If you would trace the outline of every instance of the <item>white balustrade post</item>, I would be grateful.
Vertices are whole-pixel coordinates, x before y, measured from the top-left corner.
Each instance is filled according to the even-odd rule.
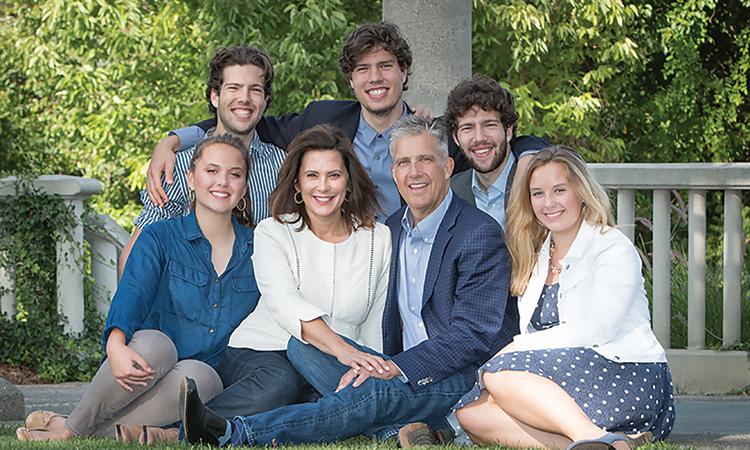
[[[741,282],[743,251],[744,247],[743,238],[743,230],[741,208],[742,208],[740,191],[727,189],[724,193],[724,225],[723,258],[723,313],[722,342],[723,346],[728,347],[740,340],[741,332]]]
[[[3,290],[3,292],[0,297],[0,316],[4,316],[9,319],[15,317],[16,312],[15,303],[15,282],[13,273],[2,266],[0,266],[0,285]]]
[[[635,223],[634,225],[635,215],[635,191],[628,189],[618,189],[617,194],[617,224],[619,229],[632,241],[634,241]]]
[[[706,312],[705,297],[705,287],[706,265],[705,258],[706,242],[706,190],[689,190],[688,217],[688,329],[688,349],[701,349],[705,347],[705,316]]]
[[[93,233],[87,233],[86,238],[90,245],[91,253],[91,275],[95,282],[93,293],[97,311],[102,317],[106,317],[111,299],[117,285],[117,250],[116,246],[103,237]]]
[[[58,311],[65,319],[64,332],[76,334],[83,331],[84,306],[83,255],[83,227],[81,220],[83,205],[81,200],[70,199],[65,201],[71,208],[75,223],[64,233],[60,233],[56,244],[57,256],[57,289]]]
[[[665,189],[658,189],[653,191],[653,300],[653,331],[664,348],[670,348],[670,279],[671,269],[670,246],[671,242],[670,231],[670,191]]]

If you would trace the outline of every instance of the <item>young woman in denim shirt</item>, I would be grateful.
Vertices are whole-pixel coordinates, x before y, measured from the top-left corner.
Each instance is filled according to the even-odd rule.
[[[232,331],[256,306],[259,296],[252,265],[253,239],[252,217],[247,191],[247,148],[236,136],[224,134],[205,139],[197,148],[191,162],[188,178],[195,209],[187,216],[158,222],[144,229],[131,254],[111,304],[102,339],[107,356],[80,402],[69,417],[45,411],[34,412],[26,419],[26,427],[17,429],[17,437],[22,440],[58,440],[86,436],[115,437],[116,424],[168,425],[179,420],[177,391],[184,376],[195,378],[201,396],[206,402],[222,390],[222,383],[215,370]]]

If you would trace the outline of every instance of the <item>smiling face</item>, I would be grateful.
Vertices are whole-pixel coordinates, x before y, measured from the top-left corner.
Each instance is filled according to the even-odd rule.
[[[224,67],[223,72],[223,82],[220,88],[220,92],[211,91],[211,101],[217,112],[217,133],[229,132],[242,137],[250,135],[261,118],[266,107],[267,101],[264,86],[263,70],[259,67],[254,65],[235,65]]]
[[[449,158],[442,162],[436,138],[425,132],[418,135],[405,135],[398,138],[392,144],[392,157],[393,161],[392,172],[400,194],[404,199],[413,215],[415,224],[426,217],[438,207],[445,197],[450,187],[450,178],[453,168],[453,160]]]
[[[232,210],[247,192],[247,163],[240,151],[229,144],[215,143],[206,147],[199,159],[195,160],[195,168],[188,172],[188,185],[195,193],[195,208],[197,213],[201,214],[207,212],[222,214],[231,214]]]
[[[458,118],[456,131],[453,136],[474,169],[481,174],[490,173],[494,171],[501,172],[510,150],[509,144],[513,131],[513,126],[506,128],[501,122],[499,114],[495,111],[487,111],[475,105],[462,116]]]
[[[406,79],[407,73],[406,69],[400,68],[396,57],[386,50],[381,48],[368,53],[361,57],[355,64],[350,77],[350,84],[358,101],[367,112],[380,116],[386,116],[394,110],[402,100],[403,84]]]
[[[327,222],[333,219],[343,219],[341,212],[342,205],[346,197],[349,178],[343,159],[338,150],[309,150],[303,155],[294,189],[300,192],[305,206],[305,210],[312,224],[316,225]]]
[[[556,240],[572,240],[577,233],[583,219],[582,210],[583,202],[576,192],[574,186],[570,183],[567,169],[559,163],[551,162],[535,169],[530,176],[529,186],[531,206],[536,217],[542,225],[550,230]]]

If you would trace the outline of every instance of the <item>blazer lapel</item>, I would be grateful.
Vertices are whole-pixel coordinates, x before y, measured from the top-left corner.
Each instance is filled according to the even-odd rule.
[[[427,268],[423,290],[422,307],[424,307],[429,299],[432,295],[435,284],[439,274],[446,247],[453,235],[449,231],[454,225],[461,208],[459,197],[454,192],[454,196],[438,229],[433,243]]]

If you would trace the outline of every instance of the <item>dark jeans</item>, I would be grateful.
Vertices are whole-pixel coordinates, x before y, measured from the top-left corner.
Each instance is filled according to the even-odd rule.
[[[304,401],[311,395],[311,388],[289,362],[285,351],[257,351],[252,349],[227,347],[223,355],[217,370],[224,386],[224,390],[210,401],[206,405],[221,416],[228,417],[250,415],[270,410],[293,403]]]
[[[415,390],[397,378],[387,381],[371,378],[357,388],[348,387],[337,393],[327,393],[316,402],[291,405],[251,416],[239,417],[234,421],[244,426],[248,445],[261,445],[332,442],[360,434],[379,435],[384,431],[409,422],[422,421],[433,424],[442,422],[455,402],[470,389],[474,381],[474,376],[459,373],[419,389]],[[290,357],[313,385],[328,388],[337,384],[336,374],[345,372],[347,368],[331,357],[311,346],[290,340],[288,352]],[[357,346],[364,351],[377,352]]]

